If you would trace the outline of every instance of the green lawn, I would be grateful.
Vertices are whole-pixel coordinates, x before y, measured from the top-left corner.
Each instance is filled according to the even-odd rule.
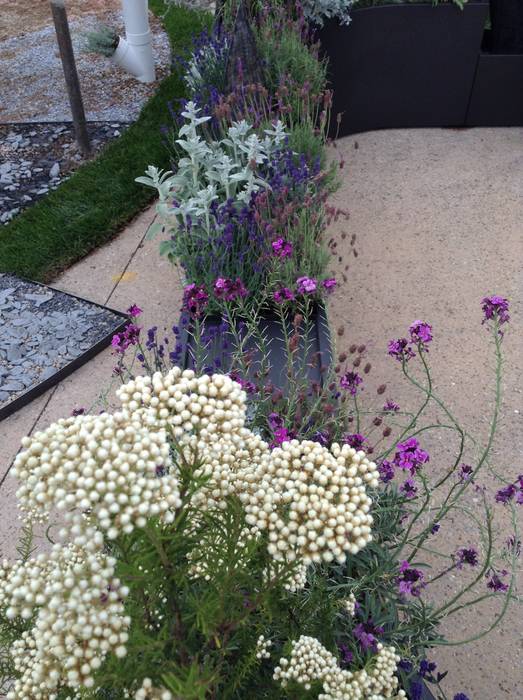
[[[142,173],[149,164],[168,165],[168,155],[161,142],[160,127],[171,122],[166,102],[183,96],[183,85],[178,75],[172,74],[165,79],[154,96],[144,107],[137,121],[117,140],[106,147],[97,159],[79,169],[72,177],[43,199],[14,219],[10,224],[0,227],[0,271],[9,272],[39,281],[49,281],[61,271],[116,235],[120,229],[152,200],[154,193],[149,189],[135,183],[134,178]],[[180,54],[190,45],[192,36],[210,24],[211,16],[180,7],[173,7],[162,20],[171,42],[174,54]],[[162,0],[150,0],[149,4],[152,11],[161,16],[165,8]]]

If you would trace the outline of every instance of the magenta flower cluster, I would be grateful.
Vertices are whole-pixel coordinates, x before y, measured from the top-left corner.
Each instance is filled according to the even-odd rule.
[[[132,323],[129,323],[122,332],[114,335],[112,339],[111,344],[115,352],[123,353],[132,345],[138,344],[141,328]]]
[[[325,292],[330,293],[335,289],[337,283],[335,278],[327,278],[320,283],[314,278],[303,276],[296,279],[296,287],[295,291],[287,287],[282,286],[278,290],[274,292],[273,297],[274,301],[279,304],[296,299],[296,295],[306,296],[315,294],[319,290],[320,284]]]
[[[348,391],[352,396],[356,396],[358,390],[358,386],[362,384],[363,380],[358,374],[358,373],[353,371],[349,371],[344,374],[340,379],[340,386]]]
[[[184,288],[183,301],[183,309],[187,311],[194,316],[199,316],[205,309],[209,301],[209,296],[203,285],[197,285],[193,283],[188,285]]]
[[[432,326],[424,321],[416,320],[409,326],[409,339],[405,338],[401,338],[389,341],[388,346],[388,354],[401,362],[407,362],[416,355],[412,346],[416,346],[420,352],[428,352],[428,346],[433,339],[432,332]]]
[[[291,258],[293,251],[293,247],[291,243],[282,238],[279,238],[271,243],[274,254],[280,259]]]
[[[416,597],[420,595],[421,591],[425,585],[424,580],[424,575],[422,571],[413,567],[411,567],[408,561],[402,561],[400,565],[399,574],[397,581],[398,587],[400,594],[405,595],[409,594]]]
[[[523,503],[523,473],[517,477],[516,481],[499,490],[496,495],[495,500],[500,503],[507,504],[514,500],[517,504],[522,505]]]
[[[228,301],[233,301],[247,296],[248,292],[240,278],[234,280],[219,277],[214,284],[214,293],[216,298]]]
[[[490,321],[497,321],[498,325],[500,326],[506,323],[510,320],[509,309],[509,303],[507,299],[493,294],[492,296],[483,298],[482,303],[482,308],[484,315],[483,323]]]

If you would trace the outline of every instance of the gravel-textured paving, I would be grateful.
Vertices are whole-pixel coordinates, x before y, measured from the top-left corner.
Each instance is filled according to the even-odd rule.
[[[73,126],[69,123],[55,124],[51,123],[39,124],[0,125],[0,224],[6,224],[21,211],[43,197],[65,180],[86,160],[79,151],[75,139]],[[119,136],[128,125],[117,122],[93,123],[88,125],[92,151],[88,159],[95,157],[106,143]]]
[[[18,17],[26,1],[5,4],[0,1],[0,14],[3,23],[11,24],[12,34],[0,42],[0,63],[2,67],[0,74],[0,123],[53,121],[62,122],[72,119],[55,34],[48,3],[38,3],[46,6],[46,12],[31,26],[31,15]],[[85,52],[85,32],[95,30],[102,23],[113,27],[123,35],[123,23],[120,11],[111,11],[111,7],[98,6],[89,12],[90,1],[85,1],[85,14],[74,15],[73,8],[69,14],[69,22],[86,115],[88,121],[112,121],[127,122],[135,120],[145,102],[155,93],[159,81],[168,73],[171,52],[168,38],[157,19],[151,15],[150,19],[156,68],[156,83],[143,84],[122,69],[112,64],[108,58]]]
[[[102,308],[59,291],[6,274],[0,274],[0,410],[41,382],[49,378],[88,350],[121,324],[122,317]]]

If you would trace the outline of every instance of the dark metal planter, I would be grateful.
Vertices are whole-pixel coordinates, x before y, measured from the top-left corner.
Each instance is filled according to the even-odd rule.
[[[494,54],[489,52],[490,44],[490,33],[486,31],[484,50],[480,53],[466,122],[467,126],[523,126],[523,54]]]
[[[269,375],[263,379],[256,375],[259,369],[259,351],[257,350],[256,339],[247,338],[245,350],[252,353],[252,359],[249,370],[249,377],[241,377],[254,383],[272,384],[274,388],[284,391],[287,384],[287,356],[280,319],[274,312],[268,312],[261,317],[260,330],[268,340],[270,367]],[[310,324],[307,343],[306,371],[309,382],[322,384],[327,369],[332,363],[331,337],[325,307],[319,303],[314,309]],[[221,327],[222,321],[218,316],[206,318],[204,334],[209,337],[206,342],[205,369],[220,372],[230,372],[234,344],[232,333]],[[195,342],[192,334],[194,329],[190,324],[183,324],[183,317],[179,328],[186,328],[179,337],[182,346],[181,365],[185,368],[195,369]],[[305,345],[305,333],[302,326],[300,342],[295,353],[295,370],[302,363]],[[292,333],[292,312],[288,320],[288,325]]]
[[[336,113],[343,113],[339,136],[383,128],[464,126],[488,9],[488,0],[470,0],[462,11],[453,3],[440,4],[434,8],[431,3],[387,5],[352,10],[350,26],[342,26],[335,20],[329,20],[318,34],[325,55],[329,60],[329,75],[334,94],[331,134],[336,133]]]
[[[410,681],[421,685],[421,695],[415,696],[422,700],[436,700],[427,683],[419,676],[418,676]],[[410,699],[412,695],[412,690],[411,687],[405,689]]]
[[[110,345],[113,335],[122,331],[129,322],[129,318],[126,314],[75,295],[64,292],[55,288],[19,277],[23,282],[28,282],[43,289],[50,289],[55,292],[72,298],[111,313],[119,320],[110,331],[87,350],[81,353],[70,362],[58,370],[54,374],[29,388],[19,396],[0,408],[0,422],[7,417],[29,403],[68,376],[105,348]]]

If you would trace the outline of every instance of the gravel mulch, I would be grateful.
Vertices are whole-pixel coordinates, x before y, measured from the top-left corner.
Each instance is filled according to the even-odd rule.
[[[39,124],[0,125],[0,224],[6,224],[16,215],[55,188],[72,174],[86,160],[79,151],[74,136],[74,130],[71,123],[47,123]],[[88,125],[92,149],[89,158],[93,158],[106,143],[118,137],[128,125],[117,122],[108,123],[92,123]]]
[[[116,330],[122,323],[122,316],[91,303],[39,284],[22,280],[14,276],[0,273],[0,417],[5,408],[14,400],[57,373],[89,350],[101,340]]]

